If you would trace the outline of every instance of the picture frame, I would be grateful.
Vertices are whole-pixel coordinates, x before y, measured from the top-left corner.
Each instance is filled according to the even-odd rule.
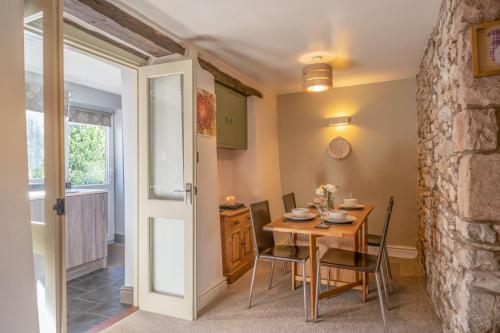
[[[500,20],[494,21],[477,24],[472,25],[472,57],[473,77],[481,77],[495,75],[500,75]]]
[[[213,91],[209,91],[204,89],[198,88],[197,93],[197,134],[215,137],[216,135],[216,106],[215,95]]]

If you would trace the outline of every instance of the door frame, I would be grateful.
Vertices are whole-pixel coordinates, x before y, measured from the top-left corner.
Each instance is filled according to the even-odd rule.
[[[109,49],[102,48],[102,45],[94,46],[88,36],[83,32],[76,31],[74,27],[70,27],[71,33],[70,35],[63,34],[63,44],[69,46],[89,55],[126,67],[135,72],[137,98],[135,108],[134,117],[136,121],[135,127],[137,131],[133,139],[137,145],[137,151],[134,157],[135,169],[138,184],[139,178],[139,101],[138,97],[139,93],[139,68],[149,64],[143,63],[139,63],[132,58],[128,59],[121,54],[114,54],[112,45]],[[139,306],[139,294],[138,290],[139,286],[139,235],[138,231],[139,221],[139,189],[136,183],[136,189],[132,194],[137,205],[137,210],[134,215],[133,228],[133,242],[132,246],[133,250],[133,306]],[[193,244],[193,300],[194,304],[193,313],[193,319],[196,319],[197,313],[196,304],[197,300],[196,281],[196,214],[196,195],[193,195],[193,208],[194,212],[193,231],[194,235]],[[155,61],[154,64],[169,63],[189,59],[193,61],[193,98],[194,100],[196,92],[196,70],[197,57],[190,55],[186,56],[172,55],[161,59],[161,61]],[[196,127],[194,122],[193,132],[193,139],[194,151],[196,154],[196,139]],[[194,164],[193,186],[196,186],[196,171],[197,163]],[[196,104],[193,100],[193,118],[196,123]],[[68,25],[64,25],[65,30]]]
[[[86,33],[70,28],[63,22],[63,0],[25,0],[44,8],[44,38],[55,44],[57,48],[48,50],[44,49],[44,69],[47,74],[44,86],[45,108],[59,110],[46,119],[48,127],[54,134],[50,144],[46,146],[56,158],[51,161],[46,160],[46,170],[45,180],[55,183],[53,191],[46,197],[46,218],[53,221],[54,229],[50,231],[54,241],[54,264],[57,269],[56,274],[55,292],[57,296],[55,301],[57,333],[67,333],[66,308],[66,273],[65,264],[66,260],[65,245],[66,239],[65,234],[66,230],[65,217],[56,215],[51,206],[58,198],[65,198],[65,171],[64,154],[65,150],[64,133],[64,66],[63,55],[64,45],[70,46],[88,54],[117,64],[135,71],[137,98],[134,115],[137,130],[135,139],[138,149],[134,157],[135,166],[138,182],[139,174],[139,148],[138,144],[139,138],[138,128],[139,124],[139,107],[138,94],[139,68],[149,64],[137,61],[134,57],[128,58],[122,54],[114,53],[112,45],[108,48],[92,43],[92,39]],[[139,210],[134,214],[133,229],[133,305],[138,307],[139,243],[138,238]],[[196,214],[196,194],[193,198],[193,297],[193,320],[197,315],[196,304],[197,300],[196,281]],[[198,59],[192,55],[185,56],[173,55],[154,63],[165,63],[188,59],[192,60],[195,65]],[[196,105],[193,100],[193,149],[196,155]],[[196,66],[193,64],[193,99],[196,95]],[[136,183],[136,190],[132,193],[138,209],[139,197],[139,190]],[[194,163],[193,186],[196,186],[196,163]],[[66,29],[71,32],[66,34]]]

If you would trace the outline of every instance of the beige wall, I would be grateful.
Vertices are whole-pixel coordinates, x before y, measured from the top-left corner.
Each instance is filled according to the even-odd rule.
[[[256,201],[269,200],[271,213],[274,219],[282,214],[280,173],[279,163],[276,95],[271,92],[264,92],[264,98],[249,97],[247,102],[248,116],[247,122],[248,126],[248,150],[232,150],[218,149],[218,177],[219,201],[223,202],[226,195],[231,194],[236,196],[237,200],[248,205]]]
[[[389,245],[394,245],[415,247],[417,226],[416,215],[416,141],[417,137],[416,114],[416,84],[414,79],[408,79],[381,83],[338,88],[324,94],[311,94],[297,93],[278,96],[279,155],[283,193],[295,192],[298,205],[304,205],[312,199],[315,187],[323,183],[332,183],[341,187],[335,198],[338,202],[351,193],[363,203],[372,203],[376,208],[369,219],[369,232],[380,234],[389,195],[395,195],[395,207],[388,241]],[[331,158],[327,151],[329,141],[339,135],[351,142],[352,152],[345,160],[338,161]],[[325,126],[324,119],[331,117],[345,115],[352,116],[352,124],[347,126]]]
[[[38,326],[32,244],[28,195],[28,183],[24,93],[23,30],[23,13],[24,7],[22,1],[1,1],[0,6],[0,43],[5,46],[2,52],[2,60],[0,64],[0,153],[2,157],[0,177],[0,273],[0,318],[1,332],[24,333],[38,332]]]

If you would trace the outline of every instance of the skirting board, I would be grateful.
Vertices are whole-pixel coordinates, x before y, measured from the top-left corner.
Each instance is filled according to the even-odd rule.
[[[227,281],[225,277],[222,277],[220,280],[210,287],[199,293],[197,299],[197,311],[201,310],[215,300],[225,292],[227,288]]]
[[[133,305],[133,287],[129,286],[124,286],[120,288],[120,303],[128,304]]]
[[[412,247],[402,246],[395,246],[387,245],[388,252],[390,257],[396,257],[400,258],[413,259],[417,257],[417,252],[416,248]],[[380,248],[372,246],[368,246],[368,253],[370,254],[377,255]]]

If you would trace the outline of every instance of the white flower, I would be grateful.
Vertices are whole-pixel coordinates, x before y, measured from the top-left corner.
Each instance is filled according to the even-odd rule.
[[[321,196],[325,195],[324,194],[324,191],[320,185],[319,189],[318,187],[315,192],[316,192],[316,195]]]
[[[332,184],[327,184],[325,185],[326,191],[327,191],[331,193],[335,193],[338,189],[338,187]]]

